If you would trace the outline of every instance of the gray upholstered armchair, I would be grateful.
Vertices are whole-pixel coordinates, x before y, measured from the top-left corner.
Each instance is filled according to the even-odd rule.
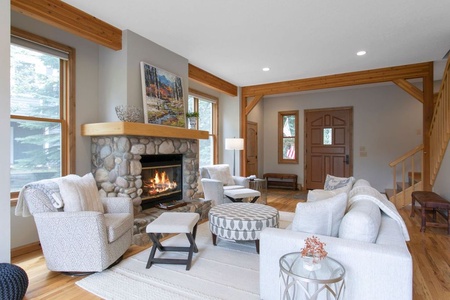
[[[245,177],[231,175],[229,165],[225,164],[218,164],[216,165],[212,165],[200,167],[200,171],[201,181],[203,189],[204,194],[204,198],[208,200],[212,200],[213,205],[219,205],[219,204],[231,202],[224,194],[224,190],[230,189],[249,188],[249,179]]]
[[[33,215],[36,224],[41,245],[48,269],[54,271],[75,273],[80,272],[98,272],[107,268],[122,257],[131,244],[132,239],[133,211],[131,199],[127,198],[99,198],[96,182],[91,173],[82,177],[75,175],[70,175],[56,179],[43,180],[28,184],[21,191],[16,209],[16,215],[25,216]]]

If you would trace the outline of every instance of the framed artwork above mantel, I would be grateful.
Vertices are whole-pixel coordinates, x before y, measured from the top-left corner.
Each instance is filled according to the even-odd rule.
[[[141,62],[141,74],[144,116],[145,123],[173,126],[180,127],[185,127],[185,114],[182,82],[182,78],[165,70],[156,67],[145,62]]]

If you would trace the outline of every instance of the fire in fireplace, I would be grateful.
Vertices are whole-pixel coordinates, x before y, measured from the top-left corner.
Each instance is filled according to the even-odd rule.
[[[143,185],[143,192],[141,196],[143,209],[145,209],[156,205],[160,203],[183,199],[182,198],[182,154],[172,154],[168,155],[142,155],[141,161],[142,167],[142,171],[141,173]]]

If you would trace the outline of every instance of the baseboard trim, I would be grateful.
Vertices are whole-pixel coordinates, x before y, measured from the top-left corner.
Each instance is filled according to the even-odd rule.
[[[11,256],[12,258],[29,253],[35,251],[41,250],[41,246],[39,241],[37,242],[32,243],[22,246],[11,249]]]

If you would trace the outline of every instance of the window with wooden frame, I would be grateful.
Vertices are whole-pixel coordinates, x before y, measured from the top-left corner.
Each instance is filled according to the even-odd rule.
[[[43,179],[55,178],[75,172],[75,49],[21,30],[16,28],[11,28],[10,62],[10,188],[11,200],[17,198],[19,190],[27,183]]]
[[[298,164],[298,159],[299,139],[298,132],[299,124],[298,115],[299,115],[298,111],[283,111],[278,113],[278,163],[283,164]]]
[[[209,139],[205,140],[203,139],[199,140],[199,165],[201,166],[217,164],[218,160],[218,147],[217,143],[218,121],[218,98],[193,89],[189,89],[188,107],[187,112],[198,112],[199,115],[197,125],[197,129],[207,131],[209,132]]]

